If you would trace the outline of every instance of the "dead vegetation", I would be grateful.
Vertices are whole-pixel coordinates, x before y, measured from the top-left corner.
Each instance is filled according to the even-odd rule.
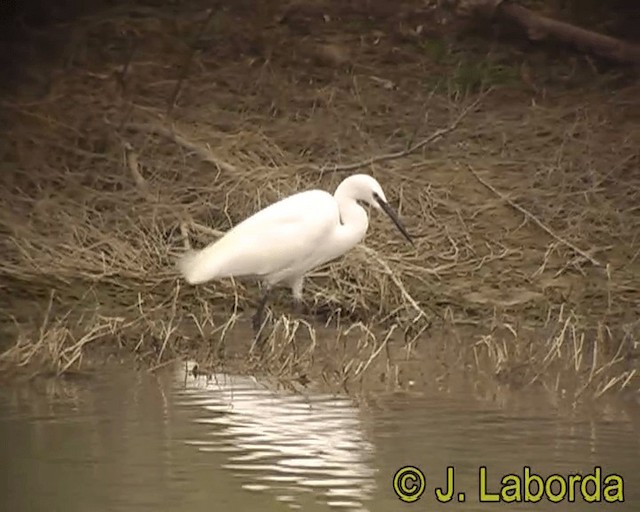
[[[361,169],[379,178],[417,240],[417,250],[406,246],[384,219],[374,216],[366,243],[337,263],[310,276],[304,294],[318,318],[294,318],[286,292],[273,307],[273,329],[263,350],[244,351],[245,371],[266,371],[300,380],[321,379],[345,387],[373,375],[398,385],[399,366],[448,352],[446,369],[438,378],[465,371],[517,387],[540,385],[575,399],[638,387],[640,276],[640,190],[637,85],[623,85],[584,67],[594,86],[576,86],[572,77],[557,78],[529,61],[495,58],[496,49],[481,58],[490,64],[480,68],[446,41],[436,53],[433,33],[406,35],[406,23],[325,7],[326,16],[303,18],[316,28],[312,36],[262,3],[254,12],[238,6],[213,12],[195,4],[178,12],[128,5],[51,30],[52,36],[71,35],[62,60],[50,65],[50,72],[4,96],[0,112],[7,133],[3,139],[0,282],[6,347],[0,362],[6,372],[24,368],[62,373],[82,364],[87,348],[98,345],[131,350],[155,367],[188,350],[208,364],[219,364],[222,356],[258,296],[255,284],[226,281],[196,288],[177,280],[174,259],[187,245],[203,246],[253,211],[293,191],[314,186],[333,189],[346,173]],[[329,44],[348,59],[317,61],[318,46]],[[44,73],[42,64],[30,73]]]

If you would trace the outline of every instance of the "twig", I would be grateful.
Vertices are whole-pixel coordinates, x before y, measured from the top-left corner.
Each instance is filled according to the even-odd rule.
[[[168,326],[165,328],[166,330],[162,346],[157,358],[156,364],[160,363],[165,350],[169,340],[171,336],[174,332],[178,330],[178,326],[173,324],[176,317],[177,307],[177,303],[179,295],[180,289],[180,285],[179,280],[176,284],[174,297],[172,302],[171,311],[171,315]]]
[[[568,240],[558,235],[550,228],[541,221],[534,215],[526,209],[510,199],[503,193],[499,191],[489,183],[478,175],[472,167],[468,165],[468,169],[481,184],[487,188],[504,201],[531,220],[552,237],[559,242],[568,247],[581,256],[596,266],[600,267],[604,266],[600,262]]]
[[[203,22],[197,34],[191,47],[191,50],[184,64],[182,72],[178,81],[177,82],[169,102],[169,107],[167,112],[167,116],[171,116],[176,101],[183,83],[188,75],[191,64],[195,55],[198,50],[198,43],[207,26],[208,26],[216,11],[214,8],[210,8],[207,16]]]
[[[346,172],[369,166],[373,164],[396,159],[409,155],[441,138],[455,130],[470,111],[474,109],[491,90],[491,87],[468,106],[463,109],[450,125],[444,128],[437,130],[427,137],[412,145],[402,150],[386,154],[378,155],[362,161],[341,165],[336,164],[323,167],[319,169],[322,172],[328,171],[339,172]]]
[[[189,239],[189,235],[187,226],[185,222],[181,222],[180,225],[180,230],[183,242],[183,246],[185,251],[187,251],[191,250],[191,245]]]
[[[379,346],[373,351],[368,359],[365,364],[357,369],[355,373],[354,378],[364,374],[372,362],[379,354],[384,348],[388,347],[388,343],[393,333],[397,327],[397,324],[393,324],[391,328],[388,332],[384,339]]]
[[[372,249],[363,245],[359,247],[359,248],[369,255],[374,258],[390,277],[394,283],[398,288],[403,296],[418,314],[414,321],[418,320],[421,316],[428,320],[429,318],[425,311],[421,308],[413,297],[409,294],[401,281],[394,273],[386,262]]]
[[[132,40],[130,48],[128,52],[127,58],[121,72],[117,76],[118,81],[121,88],[121,92],[125,91],[127,85],[126,80],[138,46],[136,38]]]
[[[137,187],[147,200],[153,202],[154,199],[151,193],[150,194],[148,183],[142,175],[139,168],[139,162],[137,153],[134,150],[132,145],[128,142],[124,142],[123,147],[124,147],[125,159],[127,163],[127,166],[132,176]]]
[[[408,140],[406,145],[406,149],[411,148],[415,141],[418,135],[418,132],[427,124],[429,115],[428,105],[435,93],[435,87],[429,95],[425,103],[424,111],[421,114]]]
[[[219,238],[225,235],[225,232],[211,228],[207,226],[198,223],[194,221],[190,222],[191,227],[192,227],[202,232],[215,237]]]
[[[125,126],[130,129],[137,131],[142,131],[164,136],[169,138],[178,144],[196,153],[202,160],[212,164],[221,170],[232,173],[238,173],[237,168],[233,165],[222,160],[213,154],[210,148],[202,146],[194,142],[190,141],[182,135],[176,132],[175,127],[167,128],[157,124],[137,123],[127,123]]]
[[[197,223],[191,219],[188,221],[180,221],[179,227],[181,234],[183,245],[184,250],[188,251],[192,250],[191,244],[189,238],[189,226],[193,229],[214,237],[219,238],[223,236],[225,232],[211,228],[207,226]]]

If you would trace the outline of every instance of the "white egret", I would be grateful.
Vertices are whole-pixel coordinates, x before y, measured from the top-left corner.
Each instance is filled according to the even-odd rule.
[[[259,211],[238,224],[226,233],[223,237],[200,250],[186,252],[178,261],[178,269],[187,282],[192,285],[201,284],[211,280],[232,277],[252,277],[262,281],[266,289],[253,318],[253,327],[257,331],[261,328],[264,311],[271,291],[275,285],[284,284],[291,288],[296,305],[301,304],[304,276],[309,271],[341,256],[351,249],[365,237],[369,222],[367,212],[357,201],[361,201],[387,213],[404,237],[413,245],[411,237],[388,202],[380,185],[372,176],[358,173],[343,180],[333,194],[317,189],[300,192],[283,199]]]

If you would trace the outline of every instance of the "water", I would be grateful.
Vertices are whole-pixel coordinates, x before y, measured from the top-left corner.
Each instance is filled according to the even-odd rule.
[[[364,405],[345,397],[308,392],[307,396],[276,390],[250,377],[220,375],[210,380],[186,375],[182,365],[156,375],[131,370],[123,366],[104,372],[90,380],[61,384],[49,383],[50,389],[9,388],[0,392],[0,458],[4,475],[0,482],[0,510],[33,511],[207,511],[239,509],[244,511],[441,510],[471,511],[514,510],[640,510],[640,438],[636,413],[611,411],[606,419],[568,418],[525,402],[510,410],[476,402],[466,395],[381,395]],[[585,504],[579,493],[573,506],[566,501],[553,505],[546,501],[508,505],[479,502],[479,467],[487,466],[487,493],[499,492],[501,475],[512,473],[522,475],[525,464],[541,475],[593,472],[594,465],[602,467],[602,478],[615,472],[624,478],[624,503]],[[416,504],[402,503],[391,487],[397,469],[412,464],[425,472],[426,491]],[[443,487],[447,465],[454,467],[456,493],[465,492],[465,502],[436,503],[433,487]]]

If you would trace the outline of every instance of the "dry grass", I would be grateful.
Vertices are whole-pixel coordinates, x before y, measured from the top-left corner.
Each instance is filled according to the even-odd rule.
[[[470,366],[515,385],[543,384],[576,397],[637,386],[640,285],[640,192],[637,86],[613,86],[600,77],[596,86],[576,88],[535,68],[520,80],[519,61],[508,63],[516,73],[494,74],[490,65],[479,75],[468,58],[450,52],[447,62],[430,62],[422,42],[395,31],[393,21],[365,24],[340,12],[310,37],[297,35],[291,26],[263,21],[274,19],[229,9],[213,14],[195,5],[179,14],[124,7],[51,32],[73,34],[62,64],[53,66],[45,93],[28,86],[3,97],[0,114],[3,125],[9,127],[3,141],[0,282],[8,348],[0,357],[3,368],[33,366],[61,373],[79,364],[87,347],[100,341],[130,349],[157,365],[183,351],[196,351],[208,362],[214,361],[258,295],[255,285],[228,281],[195,288],[177,279],[173,261],[188,245],[202,247],[251,212],[291,192],[313,186],[330,189],[355,168],[378,177],[418,241],[416,251],[407,246],[386,221],[374,215],[366,244],[309,277],[304,295],[335,334],[329,335],[317,323],[290,316],[288,294],[273,306],[274,327],[258,357],[245,361],[248,370],[301,376],[313,373],[321,346],[335,344],[347,330],[352,348],[313,375],[340,383],[361,379],[384,357],[391,342],[402,340],[404,357],[416,357],[432,341],[432,325],[469,327],[460,343],[436,337],[446,349],[463,351]],[[318,66],[318,52],[327,45],[348,59],[327,58]]]

